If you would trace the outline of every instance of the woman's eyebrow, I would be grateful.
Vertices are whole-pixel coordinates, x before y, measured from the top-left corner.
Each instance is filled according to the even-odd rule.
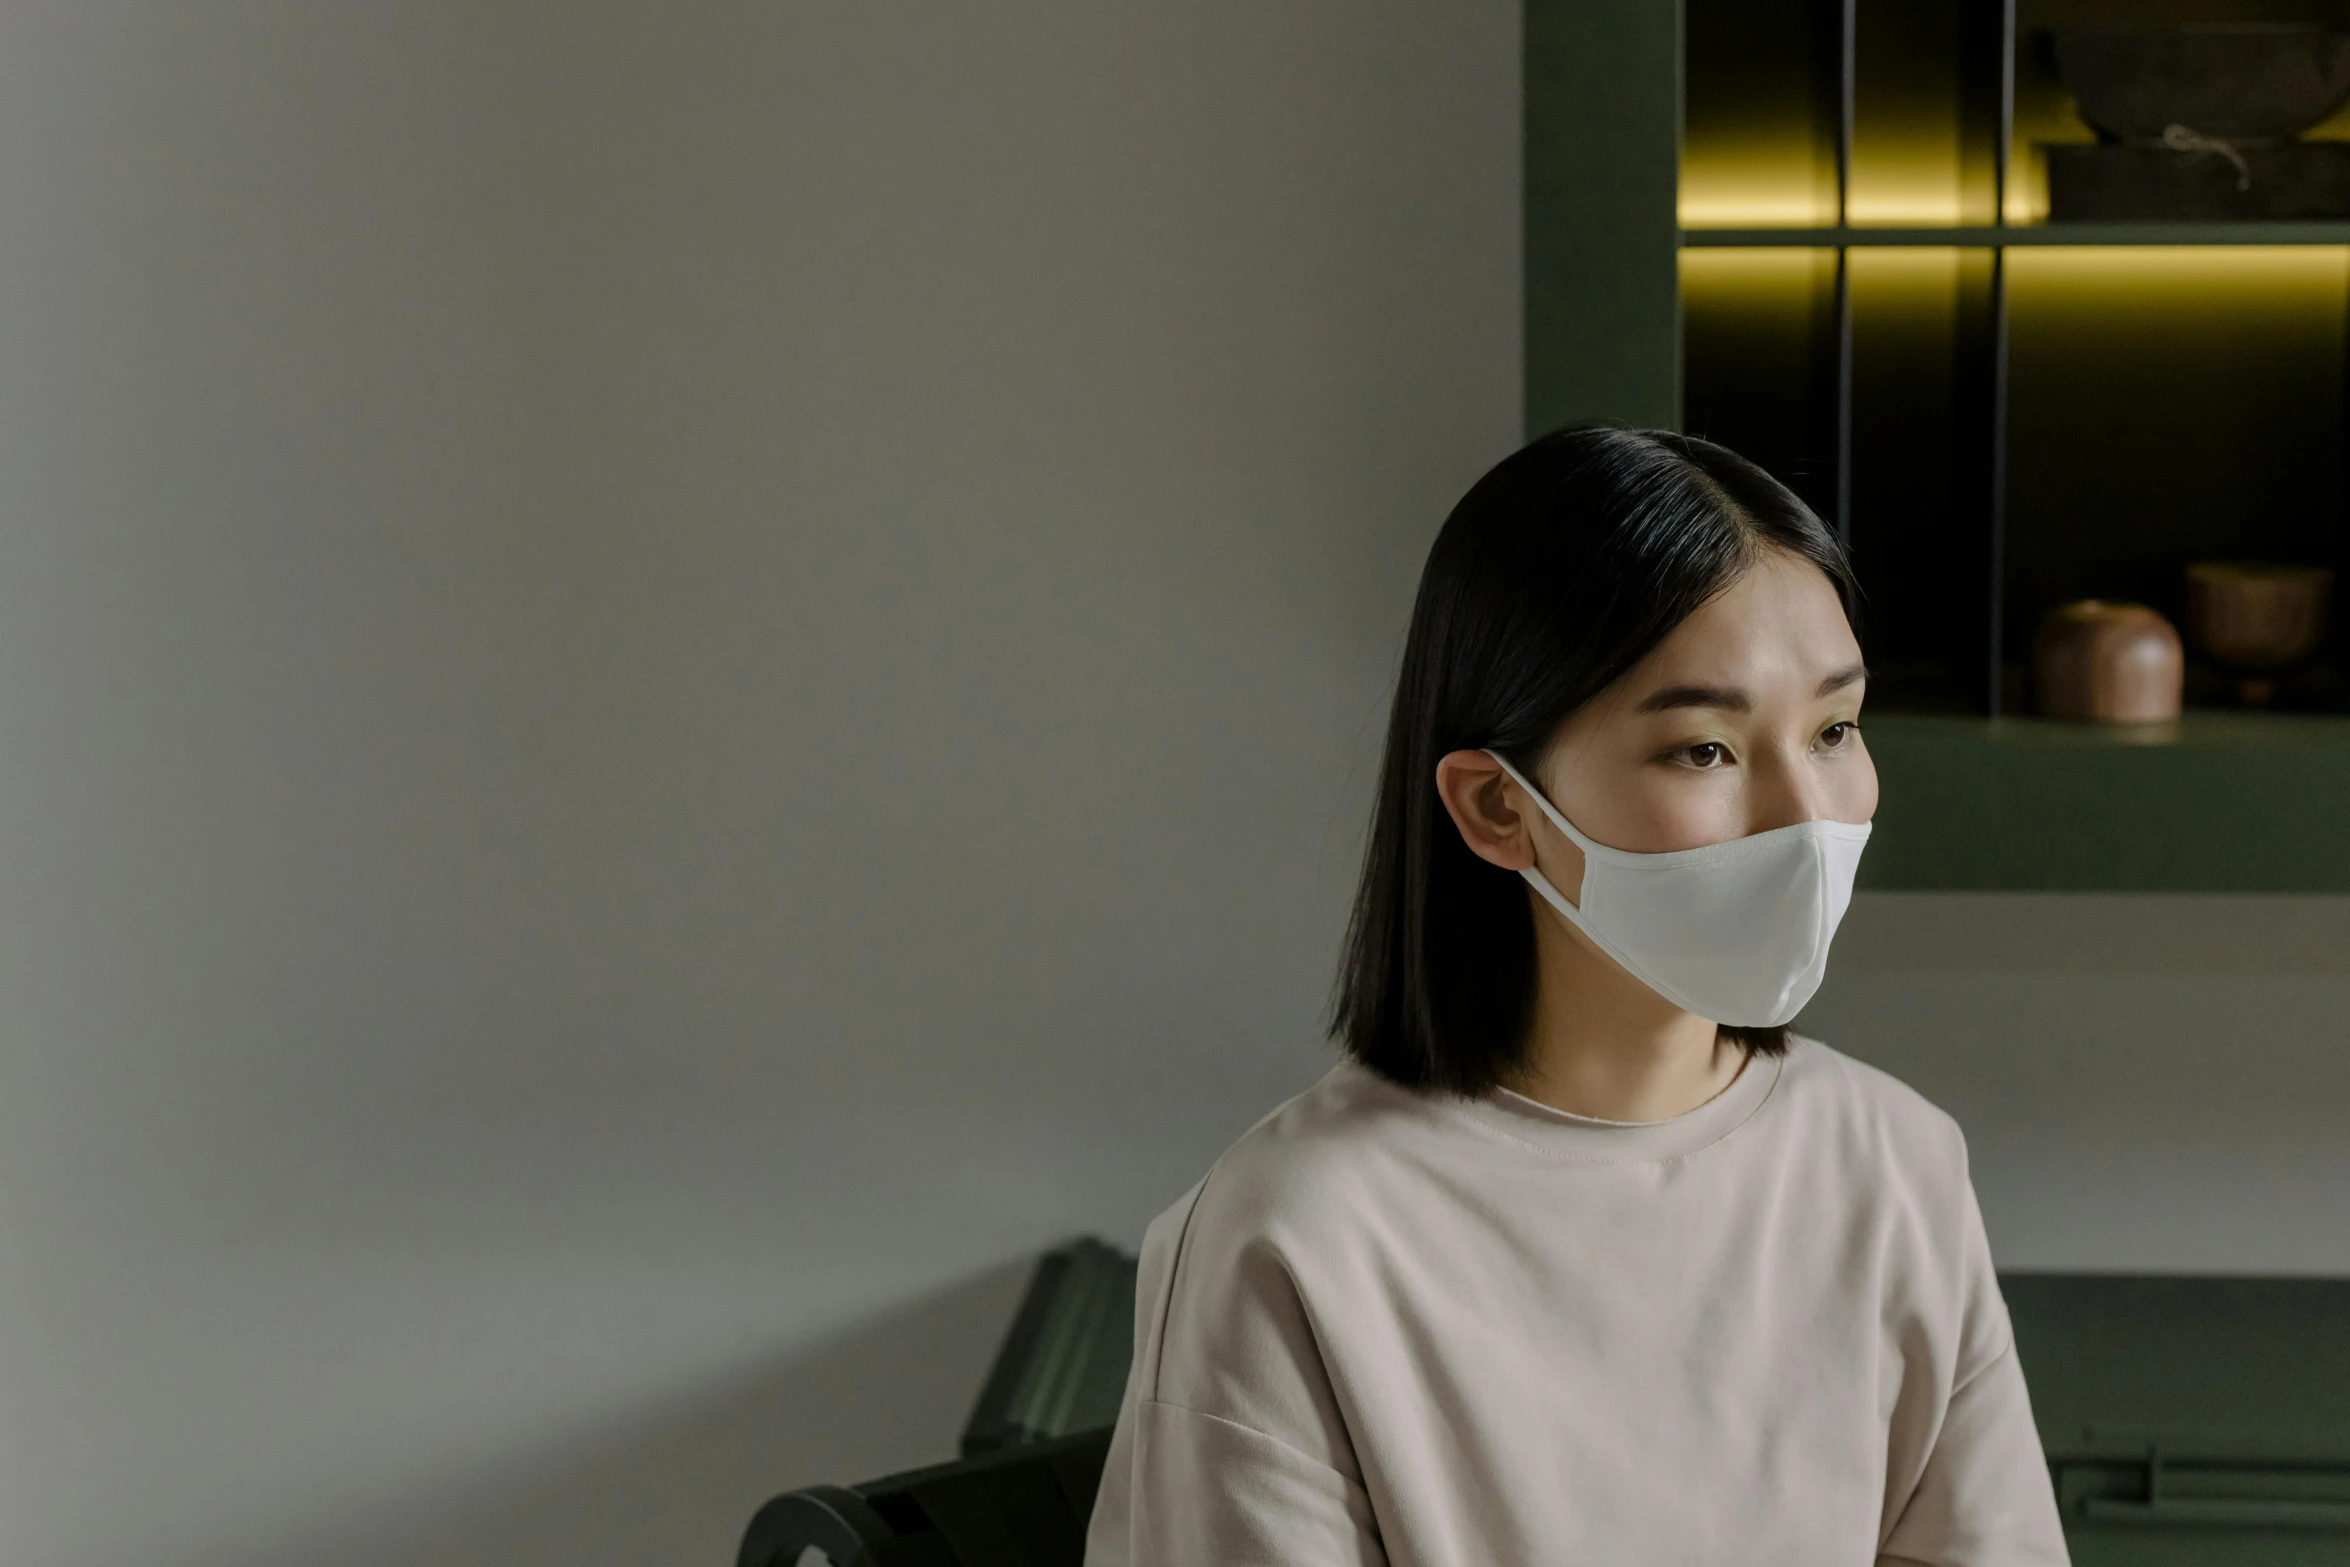
[[[1705,708],[1739,712],[1751,711],[1751,699],[1745,691],[1738,688],[1685,685],[1661,689],[1644,700],[1636,710],[1641,713],[1651,713],[1680,708]]]
[[[1865,681],[1869,675],[1865,664],[1856,663],[1832,674],[1822,681],[1814,696],[1823,698],[1852,685]]]
[[[1684,685],[1662,688],[1639,703],[1637,711],[1644,714],[1683,708],[1701,708],[1743,713],[1752,710],[1752,700],[1744,689],[1732,687]],[[1823,698],[1865,680],[1868,674],[1865,664],[1857,663],[1829,674],[1818,686],[1814,696]]]

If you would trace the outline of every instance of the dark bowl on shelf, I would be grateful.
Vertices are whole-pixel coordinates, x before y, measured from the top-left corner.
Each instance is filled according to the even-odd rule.
[[[2169,126],[2183,126],[2205,137],[2252,142],[2286,140],[2327,119],[2350,95],[2350,34],[2315,25],[2136,25],[2055,29],[2051,35],[2057,67],[2084,120],[2110,140],[2158,141]]]

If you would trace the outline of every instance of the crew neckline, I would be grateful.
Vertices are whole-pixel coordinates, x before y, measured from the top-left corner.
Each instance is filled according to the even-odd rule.
[[[1656,1122],[1617,1122],[1574,1114],[1500,1086],[1472,1099],[1454,1101],[1465,1115],[1513,1140],[1576,1159],[1607,1162],[1654,1162],[1687,1156],[1719,1142],[1757,1113],[1773,1092],[1791,1060],[1808,1042],[1791,1037],[1786,1055],[1750,1056],[1731,1083],[1706,1102],[1676,1117]]]

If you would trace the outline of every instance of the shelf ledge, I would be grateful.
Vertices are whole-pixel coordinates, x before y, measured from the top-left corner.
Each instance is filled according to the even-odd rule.
[[[2281,222],[2056,223],[2033,225],[1880,228],[1866,227],[1705,228],[1681,229],[1682,248],[1821,248],[1920,247],[2005,248],[2029,246],[2277,246],[2350,245],[2350,221]]]
[[[2192,711],[2177,725],[2158,730],[2125,730],[2033,719],[1987,719],[1896,713],[1865,714],[1863,731],[1881,778],[1882,801],[1860,884],[1877,890],[2350,893],[2350,717]]]

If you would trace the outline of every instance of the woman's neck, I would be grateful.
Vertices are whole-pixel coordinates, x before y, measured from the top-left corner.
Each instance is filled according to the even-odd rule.
[[[1532,910],[1537,934],[1537,997],[1525,1069],[1506,1085],[1517,1092],[1568,1113],[1618,1122],[1664,1121],[1688,1112],[1716,1096],[1735,1079],[1746,1058],[1742,1046],[1721,1038],[1715,1024],[1672,1004],[1625,971],[1547,907]]]

